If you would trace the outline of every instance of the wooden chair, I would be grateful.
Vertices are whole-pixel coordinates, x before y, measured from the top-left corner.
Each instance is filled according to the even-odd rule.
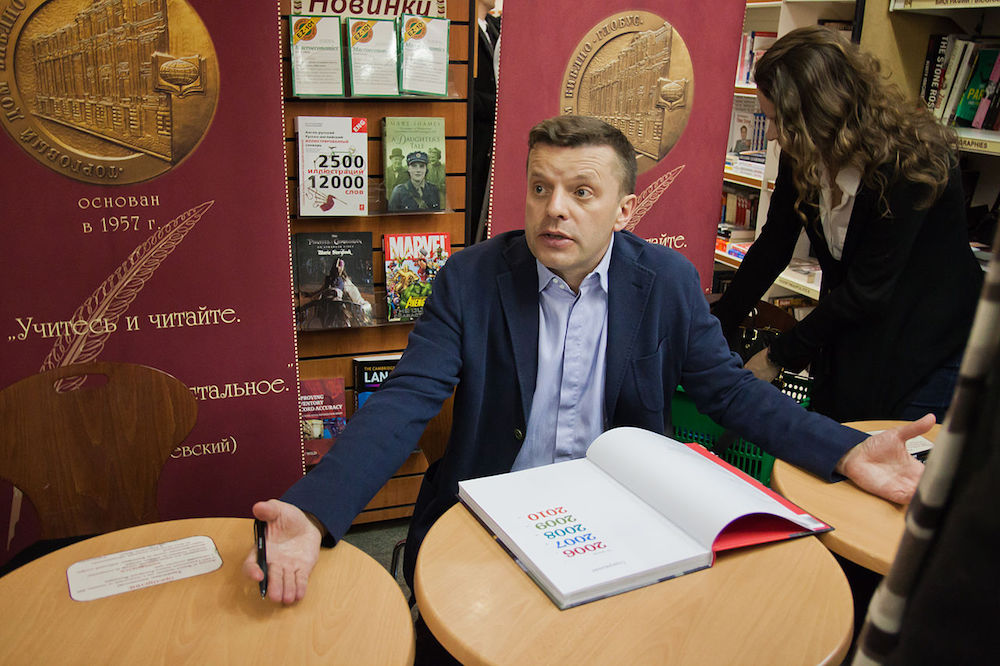
[[[160,471],[174,449],[193,428],[197,413],[196,399],[182,382],[159,370],[137,364],[98,362],[60,367],[24,379],[0,391],[0,474],[22,490],[37,510],[44,540],[107,532],[157,520],[157,484]]]

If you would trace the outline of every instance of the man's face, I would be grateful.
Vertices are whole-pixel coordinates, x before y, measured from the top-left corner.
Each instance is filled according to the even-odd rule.
[[[402,169],[402,160],[403,160],[402,156],[392,156],[390,159],[392,168],[397,169]]]
[[[428,154],[430,163],[435,164],[439,163],[441,158],[440,152],[435,150],[431,150]]]
[[[576,291],[584,277],[597,266],[608,247],[613,232],[624,228],[631,217],[636,199],[635,194],[621,194],[621,169],[613,149],[607,146],[560,147],[538,143],[531,151],[528,158],[525,227],[527,243],[533,255],[544,265],[565,280]]]
[[[417,184],[422,183],[426,175],[427,165],[421,162],[413,162],[408,165],[408,170],[411,181]]]

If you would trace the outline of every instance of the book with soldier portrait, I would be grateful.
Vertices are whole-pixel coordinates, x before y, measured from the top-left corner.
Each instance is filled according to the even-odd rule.
[[[372,232],[342,232],[315,232],[294,234],[294,252],[293,275],[296,329],[300,331],[372,326],[376,324],[373,310],[374,292],[372,265]]]
[[[384,117],[382,132],[384,167],[384,186],[388,212],[417,212],[442,211],[446,209],[446,182],[444,117]]]

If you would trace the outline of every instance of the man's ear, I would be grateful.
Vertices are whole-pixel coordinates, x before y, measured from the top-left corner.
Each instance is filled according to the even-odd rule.
[[[614,228],[615,231],[620,231],[626,227],[636,209],[637,196],[634,194],[629,194],[620,199],[618,211]]]

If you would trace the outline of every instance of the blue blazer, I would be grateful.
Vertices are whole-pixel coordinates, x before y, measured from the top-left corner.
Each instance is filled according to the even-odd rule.
[[[456,502],[458,481],[509,471],[520,448],[530,411],[537,371],[538,288],[536,265],[521,231],[506,233],[456,253],[439,272],[423,315],[410,334],[407,349],[392,375],[351,419],[329,454],[281,498],[316,516],[326,527],[333,541],[342,537],[355,517],[412,452],[426,424],[455,390],[453,428],[444,457],[428,469],[420,490],[408,536],[404,570],[410,583],[418,547],[432,523]],[[728,349],[717,319],[710,314],[694,266],[674,250],[649,244],[628,232],[616,232],[609,270],[608,329],[604,426],[634,426],[672,435],[670,409],[673,392],[681,384],[701,411],[777,456],[831,479],[837,459],[866,436],[804,409],[766,382],[757,381]]]

